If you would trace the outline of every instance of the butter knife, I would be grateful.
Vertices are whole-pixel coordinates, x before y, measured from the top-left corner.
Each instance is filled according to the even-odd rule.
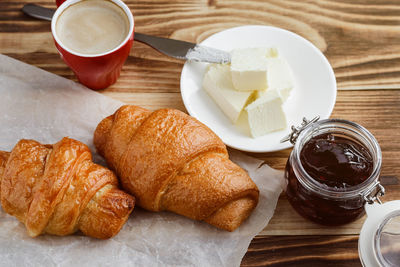
[[[135,32],[134,36],[134,40],[148,45],[162,53],[168,56],[183,60],[214,63],[229,63],[231,60],[230,53],[220,50],[184,41],[148,35]],[[35,18],[51,21],[53,15],[55,11],[54,10],[33,4],[26,4],[22,9],[23,12],[28,15]]]

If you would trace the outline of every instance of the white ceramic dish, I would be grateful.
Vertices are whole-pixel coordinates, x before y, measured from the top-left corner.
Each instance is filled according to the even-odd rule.
[[[205,124],[215,132],[223,141],[226,145],[241,150],[251,152],[271,152],[285,149],[293,146],[288,142],[280,143],[281,139],[289,133],[291,125],[300,125],[303,117],[310,119],[318,115],[323,119],[329,118],[336,100],[336,82],[333,70],[323,53],[310,42],[296,34],[279,28],[268,26],[242,26],[222,31],[211,36],[200,44],[227,51],[237,48],[256,47],[266,46],[271,47],[277,47],[280,53],[288,62],[292,69],[295,81],[295,87],[284,106],[288,124],[286,129],[274,132],[258,138],[251,138],[246,127],[239,127],[231,123],[216,104],[202,88],[202,81],[207,63],[191,62],[186,62],[181,73],[181,93],[184,104],[189,114]]]

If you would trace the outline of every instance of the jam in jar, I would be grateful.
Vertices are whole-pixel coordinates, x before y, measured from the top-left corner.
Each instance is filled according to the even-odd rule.
[[[326,225],[339,225],[351,222],[364,213],[364,205],[369,194],[377,187],[381,164],[381,150],[374,136],[363,127],[355,123],[343,120],[331,119],[316,122],[309,125],[302,130],[295,141],[295,145],[286,165],[285,176],[288,182],[286,193],[288,200],[296,211],[303,216],[315,222]]]

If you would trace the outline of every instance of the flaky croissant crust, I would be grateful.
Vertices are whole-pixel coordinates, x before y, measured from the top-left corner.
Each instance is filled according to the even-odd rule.
[[[133,209],[135,202],[133,197],[125,193],[117,188],[118,182],[114,174],[109,170],[92,162],[92,158],[89,148],[79,141],[68,138],[64,138],[59,142],[53,145],[43,145],[33,140],[22,140],[18,142],[11,152],[0,152],[0,180],[1,204],[4,211],[14,216],[26,226],[28,234],[33,237],[46,233],[57,235],[68,235],[80,230],[86,235],[103,239],[111,237],[118,233]]]
[[[259,192],[257,187],[244,170],[229,160],[226,147],[220,139],[207,127],[195,119],[177,110],[171,109],[163,109],[152,112],[136,106],[123,106],[114,114],[104,119],[98,126],[94,135],[94,143],[99,153],[106,158],[108,165],[115,170],[121,181],[123,188],[135,195],[139,206],[152,211],[168,210],[196,220],[202,220],[220,228],[231,231],[235,229],[247,218],[258,203]]]

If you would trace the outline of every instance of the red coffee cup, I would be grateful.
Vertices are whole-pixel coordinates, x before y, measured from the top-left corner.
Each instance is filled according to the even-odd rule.
[[[71,68],[77,77],[80,83],[92,89],[97,90],[106,88],[115,83],[120,74],[122,67],[128,56],[133,43],[134,35],[134,21],[133,16],[128,6],[127,6],[120,0],[107,0],[114,3],[123,9],[127,16],[129,21],[129,32],[125,39],[115,48],[102,54],[84,54],[73,51],[64,46],[57,36],[56,27],[56,23],[58,18],[66,8],[83,0],[68,0],[64,2],[62,0],[58,0],[57,4],[63,3],[58,8],[52,18],[51,27],[53,37],[56,47],[65,63]]]
[[[58,8],[63,2],[64,4],[65,0],[64,0],[56,0],[56,4]]]

